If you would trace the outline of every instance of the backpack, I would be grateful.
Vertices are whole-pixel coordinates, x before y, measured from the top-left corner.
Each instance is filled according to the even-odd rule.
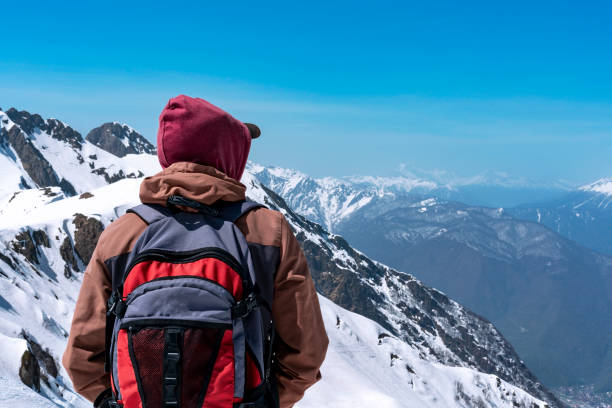
[[[277,406],[269,397],[273,334],[270,307],[260,294],[249,249],[245,238],[234,222],[249,211],[262,205],[252,201],[230,202],[209,206],[178,196],[170,196],[167,206],[142,204],[127,211],[136,214],[148,224],[124,262],[118,262],[111,274],[113,290],[108,302],[107,325],[107,368],[111,376],[111,386],[114,398],[113,406],[129,408],[252,408]],[[190,207],[198,212],[180,211],[181,207]]]

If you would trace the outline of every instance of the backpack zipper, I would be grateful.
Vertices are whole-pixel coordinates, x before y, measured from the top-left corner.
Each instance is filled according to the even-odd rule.
[[[157,260],[176,264],[193,262],[205,258],[215,258],[229,265],[233,270],[237,272],[242,279],[243,287],[248,290],[251,288],[250,281],[250,277],[243,267],[232,254],[218,247],[206,247],[204,248],[188,251],[172,251],[156,249],[145,250],[136,256],[129,265],[123,278],[123,284],[134,267],[139,263],[149,260]]]
[[[164,329],[170,327],[188,327],[210,328],[223,329],[227,330],[232,329],[232,324],[228,323],[218,323],[195,321],[183,319],[178,320],[172,319],[163,319],[157,318],[155,319],[141,319],[123,323],[119,326],[120,329],[126,329],[131,333],[135,333],[145,328],[150,329]]]

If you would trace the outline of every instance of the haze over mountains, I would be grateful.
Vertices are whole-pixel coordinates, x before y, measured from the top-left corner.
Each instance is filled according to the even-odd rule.
[[[247,186],[249,196],[285,213],[305,251],[322,301],[326,324],[331,339],[330,354],[323,370],[325,380],[310,391],[301,407],[330,406],[371,406],[372,400],[387,407],[524,407],[563,406],[531,372],[533,361],[537,376],[559,371],[568,382],[565,367],[580,362],[556,357],[569,346],[587,362],[579,367],[581,380],[605,385],[607,334],[604,324],[609,323],[609,258],[577,245],[539,224],[517,220],[503,210],[467,205],[435,197],[451,197],[457,190],[424,180],[390,179],[315,180],[291,170],[272,169],[250,164],[242,181]],[[84,402],[72,392],[63,368],[58,365],[82,273],[101,229],[137,202],[139,177],[159,171],[153,145],[128,126],[110,122],[90,132],[86,139],[60,121],[10,109],[0,113],[0,170],[6,175],[0,184],[0,288],[0,342],[15,352],[0,358],[0,376],[12,402],[30,401],[30,406],[81,406]],[[568,337],[540,361],[526,359],[526,353],[555,337],[550,333],[575,334],[577,318],[587,326],[583,336]],[[478,313],[474,313],[417,279],[451,286],[440,289]],[[515,338],[518,354],[507,340],[517,328],[522,337]],[[396,270],[372,260],[368,256],[392,265]],[[36,390],[37,375],[39,393],[23,386],[23,381]],[[479,314],[501,327],[501,333]],[[325,230],[346,234],[346,240]],[[605,357],[597,361],[591,357],[598,352]],[[539,324],[542,314],[551,324]],[[31,363],[25,371],[24,360]]]

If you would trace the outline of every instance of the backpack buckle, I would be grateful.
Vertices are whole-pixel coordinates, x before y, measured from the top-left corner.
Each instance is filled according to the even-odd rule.
[[[217,209],[194,200],[189,199],[179,195],[171,195],[167,200],[167,205],[177,207],[182,206],[191,208],[197,210],[201,213],[215,217],[218,217],[220,213]]]
[[[239,318],[244,318],[250,314],[255,308],[259,306],[259,302],[256,295],[252,293],[247,296],[247,297],[240,301],[234,306],[232,308],[232,319]]]
[[[107,304],[108,308],[107,315],[113,314],[119,318],[123,318],[124,315],[127,308],[127,304],[123,300],[119,292],[117,291],[113,291],[109,299]]]

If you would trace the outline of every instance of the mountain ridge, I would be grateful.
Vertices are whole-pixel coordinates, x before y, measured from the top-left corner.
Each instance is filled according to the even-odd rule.
[[[493,208],[465,204],[435,196],[433,191],[427,194],[364,193],[350,184],[333,185],[322,195],[319,190],[326,187],[302,174],[297,177],[288,177],[280,171],[266,174],[265,168],[259,167],[256,172],[272,180],[271,185],[299,212],[310,219],[325,223],[335,232],[341,234],[354,246],[373,258],[416,276],[430,286],[436,287],[494,321],[517,347],[530,366],[535,365],[535,371],[550,381],[564,384],[575,375],[573,381],[601,381],[601,388],[606,389],[606,344],[612,344],[612,333],[607,329],[611,305],[601,307],[598,302],[610,302],[607,290],[610,280],[610,258],[568,239],[543,222],[516,215],[513,208]],[[565,348],[552,352],[563,327],[568,325],[571,338]],[[522,307],[522,303],[531,304],[542,312],[540,316]],[[567,291],[574,288],[590,288],[577,297]],[[601,237],[609,236],[611,230],[603,223]],[[520,279],[533,284],[537,290],[528,285],[521,286]],[[529,342],[527,333],[534,333],[533,342]],[[575,352],[571,344],[583,346]],[[594,305],[592,313],[586,308],[588,304]],[[505,288],[515,288],[509,294]],[[550,299],[550,305],[545,304],[544,299]],[[539,320],[541,327],[532,325]],[[592,198],[597,205],[602,201]]]
[[[327,233],[324,228],[296,214],[278,195],[260,183],[256,176],[247,172],[242,181],[247,186],[249,196],[283,213],[294,230],[306,254],[318,289],[338,304],[372,319],[388,332],[384,335],[377,329],[376,342],[369,347],[387,347],[387,336],[397,338],[391,342],[398,348],[390,353],[390,361],[372,360],[376,371],[391,366],[400,373],[407,394],[421,401],[423,406],[442,407],[445,402],[428,397],[437,392],[458,406],[481,406],[494,403],[506,407],[516,406],[525,407],[542,406],[542,402],[509,385],[506,380],[556,407],[564,406],[532,374],[492,324],[465,309],[438,291],[426,287],[414,278],[373,261],[350,247],[342,237]],[[80,278],[92,247],[92,241],[84,242],[81,228],[97,232],[138,201],[138,178],[124,177],[118,180],[101,179],[101,186],[92,186],[88,161],[80,162],[69,140],[58,141],[68,153],[60,156],[82,170],[73,175],[69,181],[79,195],[69,194],[56,185],[19,187],[19,181],[13,180],[6,185],[17,186],[20,193],[5,196],[6,207],[0,223],[1,232],[0,281],[4,297],[0,298],[0,317],[3,321],[2,336],[19,339],[24,322],[32,321],[24,328],[57,358],[63,344]],[[39,371],[47,380],[40,383],[40,393],[59,406],[80,405],[79,398],[71,390],[61,366],[56,377],[44,367]],[[51,135],[30,128],[30,135],[16,126],[43,156],[58,153],[59,145],[49,148]],[[26,174],[9,144],[6,161],[12,161],[15,177]],[[347,321],[352,319],[343,310],[335,309],[332,313]],[[451,389],[442,388],[444,375],[452,377]],[[100,149],[85,140],[80,149]],[[63,176],[62,168],[54,169],[58,161],[48,160],[53,170]],[[20,342],[20,351],[36,349],[32,345]],[[346,333],[351,336],[360,331],[354,326]],[[423,368],[431,377],[423,377],[419,367]],[[158,170],[152,166],[145,174]],[[347,329],[334,326],[330,330]],[[463,367],[456,371],[450,366]],[[339,376],[346,379],[348,372]]]

